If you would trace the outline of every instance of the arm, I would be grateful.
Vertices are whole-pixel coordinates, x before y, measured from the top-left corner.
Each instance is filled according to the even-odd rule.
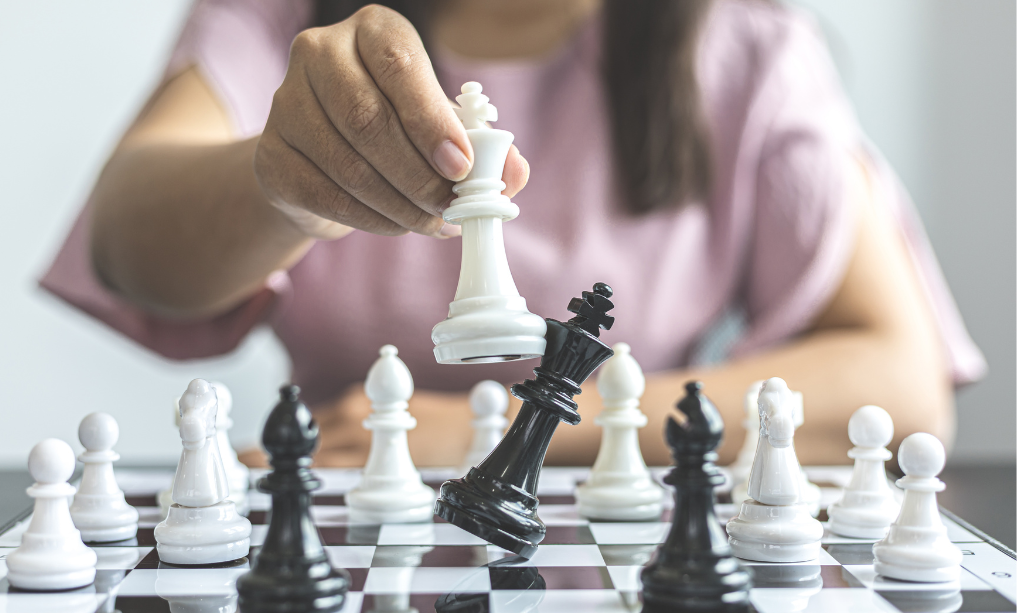
[[[467,175],[473,154],[464,130],[444,96],[416,30],[397,13],[374,5],[333,26],[303,31],[293,42],[286,78],[275,95],[266,127],[261,136],[239,141],[232,134],[227,115],[197,70],[189,69],[161,86],[121,141],[99,179],[93,197],[92,257],[98,277],[112,290],[154,312],[185,318],[200,318],[224,312],[252,294],[273,271],[292,266],[316,239],[336,239],[355,228],[387,236],[411,231],[437,237],[455,235],[458,227],[446,228],[439,214],[452,198],[451,181]],[[513,148],[505,167],[506,194],[515,194],[526,181],[526,163]]]
[[[850,200],[857,216],[856,246],[840,288],[806,334],[775,349],[707,369],[679,370],[649,375],[640,408],[650,417],[648,426],[640,430],[640,444],[648,465],[667,465],[672,462],[661,430],[688,379],[700,379],[726,421],[725,439],[720,449],[721,463],[731,462],[743,442],[743,394],[750,383],[773,376],[783,377],[792,389],[805,393],[806,421],[795,437],[796,452],[802,464],[837,464],[846,462],[848,418],[857,408],[872,403],[889,410],[895,421],[895,445],[911,432],[927,431],[948,442],[953,432],[952,388],[936,325],[898,231],[874,201],[861,172]],[[418,420],[418,428],[408,434],[412,456],[418,465],[455,465],[462,459],[472,435],[466,394],[441,394],[418,389],[411,401],[410,411]],[[362,465],[370,438],[358,424],[370,409],[362,392],[354,388],[335,405],[317,413],[322,427],[322,450],[317,459],[321,464]],[[583,419],[579,425],[558,427],[546,459],[550,465],[593,465],[601,434],[593,419],[602,408],[593,384],[596,372],[577,399]],[[513,397],[508,411],[511,420],[521,403]]]

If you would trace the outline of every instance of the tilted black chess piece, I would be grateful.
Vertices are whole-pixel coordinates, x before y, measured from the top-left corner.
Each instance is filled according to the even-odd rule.
[[[598,338],[600,329],[610,329],[614,319],[605,313],[613,307],[611,287],[598,282],[590,292],[583,291],[583,298],[572,299],[568,309],[577,315],[565,323],[547,318],[546,348],[539,367],[534,369],[535,378],[511,386],[512,394],[524,401],[522,407],[501,442],[481,464],[471,469],[464,478],[444,482],[434,512],[449,522],[489,542],[527,558],[532,557],[547,530],[536,514],[538,503],[535,493],[542,463],[550,441],[560,420],[575,426],[581,420],[573,396],[581,392],[580,386],[600,364],[613,355],[613,351]]]
[[[272,495],[271,519],[264,544],[252,564],[252,570],[238,578],[239,609],[247,613],[283,613],[335,611],[341,608],[350,584],[349,574],[331,566],[310,516],[311,492],[322,485],[310,469],[311,455],[318,443],[319,433],[310,411],[299,399],[299,388],[293,384],[280,388],[281,399],[269,416],[263,431],[262,444],[269,455],[273,471],[258,481],[258,490]]]
[[[669,416],[666,431],[668,441],[676,465],[663,481],[675,487],[675,503],[670,532],[650,563],[642,570],[644,613],[660,613],[676,611],[701,612],[749,612],[749,590],[751,586],[751,573],[732,556],[725,531],[718,521],[714,511],[715,497],[714,488],[724,482],[724,477],[713,463],[717,458],[716,449],[723,438],[723,421],[715,406],[701,393],[702,383],[695,381],[686,384],[686,395],[676,406],[687,418],[681,425]]]

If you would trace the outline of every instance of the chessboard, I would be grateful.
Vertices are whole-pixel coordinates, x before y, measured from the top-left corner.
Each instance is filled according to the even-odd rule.
[[[324,485],[315,494],[312,516],[333,565],[347,569],[353,581],[343,612],[464,610],[499,612],[639,612],[639,573],[670,528],[670,508],[655,522],[592,522],[578,516],[573,492],[589,470],[546,467],[538,486],[539,512],[548,532],[533,558],[525,561],[437,518],[429,524],[350,525],[343,495],[359,482],[359,470],[316,469]],[[950,538],[964,552],[961,580],[947,584],[921,584],[878,578],[873,571],[872,542],[826,534],[820,559],[805,564],[748,563],[754,572],[753,604],[760,613],[799,611],[843,612],[952,611],[981,612],[1017,611],[1017,565],[1013,552],[946,511],[942,515]],[[235,579],[249,569],[249,560],[204,567],[178,567],[159,562],[152,530],[160,518],[154,494],[170,484],[173,471],[119,469],[116,476],[130,503],[139,509],[141,520],[137,540],[94,547],[99,559],[96,582],[87,588],[57,593],[20,592],[7,584],[5,558],[18,544],[29,519],[12,520],[0,535],[0,612],[34,611],[147,613],[181,611],[192,613],[236,611]],[[806,467],[810,479],[822,487],[824,506],[837,498],[850,476],[851,467]],[[270,500],[266,495],[251,491],[252,556],[256,555],[267,529]],[[444,479],[461,476],[450,470],[423,470],[424,481],[436,489]],[[716,511],[723,522],[737,510],[721,487]],[[667,469],[653,469],[659,479]]]

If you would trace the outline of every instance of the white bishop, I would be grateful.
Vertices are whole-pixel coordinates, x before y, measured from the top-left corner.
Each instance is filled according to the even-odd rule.
[[[478,383],[472,388],[469,397],[469,404],[474,417],[471,423],[473,430],[473,438],[469,449],[463,461],[460,472],[465,473],[484,460],[503,438],[504,430],[508,423],[505,415],[508,405],[508,395],[504,387],[496,381],[486,380]]]
[[[371,367],[365,381],[365,391],[372,404],[372,412],[364,422],[364,427],[372,432],[371,448],[361,481],[346,497],[351,521],[357,523],[403,523],[427,521],[431,519],[435,495],[434,490],[424,484],[410,456],[407,440],[407,431],[416,427],[416,420],[406,411],[413,392],[413,381],[407,366],[397,356],[397,348],[386,344],[380,350],[380,356]]]
[[[601,366],[597,381],[597,388],[603,400],[604,409],[594,421],[603,428],[601,446],[588,480],[576,490],[579,512],[583,517],[610,520],[648,520],[660,517],[665,492],[653,479],[642,458],[637,430],[647,424],[647,418],[639,409],[639,400],[645,389],[645,377],[626,342],[613,345],[614,355]]]
[[[86,451],[77,458],[85,465],[79,488],[70,507],[70,513],[75,525],[85,542],[111,542],[134,538],[137,532],[139,515],[137,510],[126,502],[124,494],[117,484],[112,465],[120,456],[111,449],[119,437],[118,423],[108,413],[96,412],[86,416],[79,425],[78,433],[79,439]]]
[[[180,399],[180,432],[183,448],[174,478],[171,494],[173,502],[165,519],[156,526],[154,533],[160,560],[171,564],[190,565],[208,564],[231,561],[245,557],[249,551],[252,528],[250,522],[238,513],[232,500],[228,500],[229,490],[216,433],[217,397],[214,389],[206,380],[194,379]]]

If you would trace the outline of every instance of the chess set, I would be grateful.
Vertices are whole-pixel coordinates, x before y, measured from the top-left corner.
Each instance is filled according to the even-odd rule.
[[[457,110],[475,149],[476,161],[443,216],[463,227],[463,272],[447,318],[431,331],[439,363],[477,363],[539,358],[533,377],[510,388],[523,404],[507,430],[505,389],[484,381],[472,391],[474,439],[461,468],[419,471],[410,456],[406,435],[417,423],[407,409],[415,385],[395,346],[383,346],[363,385],[373,410],[364,423],[373,439],[363,470],[311,469],[319,429],[295,385],[284,385],[261,436],[272,470],[252,472],[238,462],[227,436],[231,398],[225,386],[195,378],[175,403],[182,451],[175,472],[114,470],[118,425],[104,412],[85,415],[78,432],[84,468],[77,488],[69,484],[76,462],[70,445],[57,439],[42,440],[29,455],[34,510],[0,529],[0,611],[130,612],[477,611],[715,611],[734,612],[821,611],[1017,611],[1015,553],[937,506],[946,451],[935,437],[920,432],[904,439],[897,457],[905,477],[890,483],[884,469],[894,425],[887,411],[871,405],[857,409],[848,426],[853,467],[802,469],[794,451],[794,432],[804,419],[804,399],[777,376],[751,385],[745,396],[747,439],[737,461],[726,470],[714,465],[725,424],[700,383],[689,381],[665,430],[674,466],[653,471],[644,464],[636,433],[648,420],[638,407],[646,379],[626,343],[605,344],[599,335],[613,326],[612,287],[599,282],[566,305],[573,317],[565,321],[530,314],[507,269],[501,224],[519,214],[499,179],[513,135],[486,126],[498,116],[478,83],[466,83]],[[543,467],[544,456],[559,424],[574,425],[581,419],[574,398],[597,369],[596,388],[604,402],[601,449],[591,470]]]

